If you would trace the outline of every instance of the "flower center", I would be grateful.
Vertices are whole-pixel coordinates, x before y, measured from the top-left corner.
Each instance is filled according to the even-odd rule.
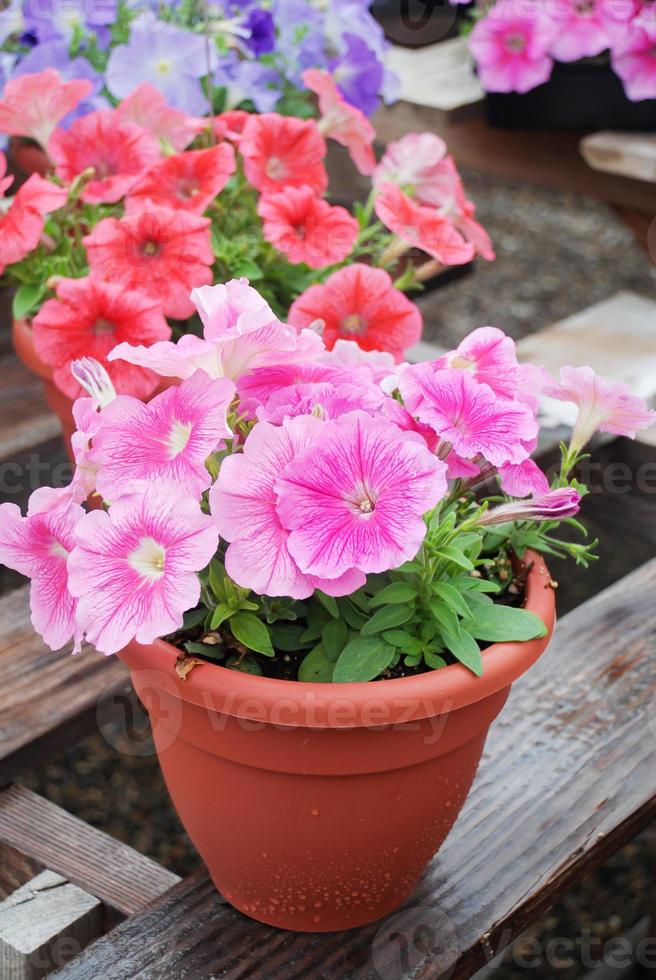
[[[588,16],[594,13],[594,0],[580,0],[580,2],[575,5],[575,8],[578,13],[583,16]]]
[[[116,325],[112,322],[103,318],[99,318],[92,327],[92,333],[96,336],[106,336],[114,333],[116,329]]]
[[[519,53],[525,50],[526,42],[525,38],[520,34],[511,34],[506,37],[505,44],[507,50],[513,53]]]
[[[456,355],[451,361],[450,367],[453,369],[466,370],[471,370],[475,365],[475,361],[470,360],[461,356],[462,355]]]
[[[158,243],[154,241],[150,240],[145,242],[141,245],[140,251],[142,256],[150,258],[156,256],[159,252],[160,247]]]
[[[200,193],[200,188],[197,180],[193,179],[184,179],[179,182],[178,189],[178,197],[185,199],[190,199],[196,196]]]
[[[129,564],[140,576],[147,583],[154,583],[161,579],[165,571],[165,549],[161,546],[151,537],[146,536],[141,538],[138,545],[130,554],[127,559]]]
[[[182,452],[188,443],[192,430],[192,425],[189,423],[184,423],[174,418],[166,440],[166,444],[170,458],[174,458]]]
[[[282,180],[286,175],[286,167],[283,161],[278,156],[273,156],[268,159],[265,170],[266,169],[267,176],[273,180]]]
[[[61,558],[65,560],[67,559],[69,553],[57,540],[53,538],[48,549],[51,555]]]
[[[369,514],[373,513],[375,509],[375,505],[369,498],[365,498],[359,503],[359,507],[360,511],[364,514]]]
[[[344,333],[351,334],[361,334],[365,332],[366,328],[366,322],[360,314],[356,313],[353,313],[346,316],[342,321],[341,328]]]
[[[168,59],[161,59],[156,62],[155,68],[158,74],[165,76],[171,72],[172,68],[172,62]]]

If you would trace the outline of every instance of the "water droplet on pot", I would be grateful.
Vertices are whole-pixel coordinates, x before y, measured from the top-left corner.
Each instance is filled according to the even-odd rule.
[[[320,810],[317,808],[313,808],[309,811],[311,815],[316,817],[320,815]]]

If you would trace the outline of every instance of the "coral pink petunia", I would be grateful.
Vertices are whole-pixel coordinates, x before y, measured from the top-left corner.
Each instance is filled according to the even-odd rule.
[[[129,396],[119,396],[102,411],[102,424],[94,437],[89,459],[97,468],[96,488],[109,501],[122,496],[135,481],[159,482],[170,479],[186,494],[199,497],[212,481],[204,462],[231,434],[227,424],[227,413],[235,391],[234,383],[227,379],[211,379],[201,370],[177,386],[171,387],[157,395],[147,404]]]
[[[447,490],[446,465],[429,452],[424,442],[413,433],[404,432],[391,422],[373,418],[361,412],[355,412],[331,422],[325,422],[316,442],[295,457],[277,480],[277,510],[282,524],[289,532],[288,549],[300,568],[310,575],[335,576],[354,568],[366,574],[387,571],[415,557],[427,532],[423,515],[437,504]]]
[[[20,261],[37,246],[44,228],[44,216],[63,207],[67,199],[67,190],[36,174],[32,174],[11,200],[6,211],[0,206],[0,276],[6,266]],[[12,178],[3,178],[2,183],[6,189],[11,182]],[[0,161],[4,163],[3,154]]]
[[[82,99],[91,93],[92,84],[87,78],[64,82],[56,69],[48,68],[41,72],[22,76],[9,80],[4,88],[3,98],[0,102],[0,132],[14,136],[23,136],[33,139],[47,150],[51,135],[62,118],[74,109]]]
[[[238,143],[246,123],[252,114],[244,110],[235,109],[228,110],[214,117],[212,121],[213,128],[216,138],[221,140],[226,139]]]
[[[133,639],[146,644],[181,627],[184,612],[195,607],[200,597],[200,581],[197,573],[211,561],[218,543],[218,535],[211,517],[201,512],[198,502],[185,495],[176,483],[145,484],[112,504],[109,512],[99,510],[86,514],[75,529],[76,544],[68,558],[69,588],[78,601],[77,619],[90,641],[102,652],[108,654],[117,652]]]
[[[611,53],[612,68],[622,81],[626,95],[632,102],[656,98],[656,23],[637,20],[628,26],[625,33],[613,46]]]
[[[459,456],[469,460],[480,454],[495,466],[522,462],[529,454],[524,444],[537,436],[538,426],[530,410],[520,402],[499,398],[487,384],[477,382],[467,371],[440,368],[439,362],[427,362],[408,367],[399,378],[399,387],[407,409],[422,422],[431,426],[442,440],[451,446]]]
[[[157,301],[142,293],[124,289],[120,284],[105,282],[92,275],[78,279],[61,279],[56,288],[56,297],[45,302],[32,322],[35,350],[41,359],[54,368],[54,381],[61,390],[72,399],[84,392],[71,372],[71,362],[85,356],[92,357],[107,366],[117,391],[145,398],[157,387],[158,379],[154,373],[139,367],[119,363],[108,366],[108,354],[117,343],[128,341],[147,344],[170,337],[171,332]]]
[[[134,123],[147,130],[160,141],[171,146],[176,152],[180,152],[186,148],[200,131],[207,126],[207,120],[187,116],[184,112],[168,105],[163,94],[148,82],[143,82],[125,99],[116,107],[116,113],[126,121]]]
[[[384,154],[374,173],[373,182],[377,188],[386,183],[397,185],[421,204],[439,206],[447,195],[452,193],[454,181],[454,169],[448,162],[446,142],[438,136],[431,133],[408,133],[401,139],[388,145]]]
[[[310,186],[288,187],[283,191],[261,198],[258,207],[258,213],[263,220],[263,236],[293,263],[304,263],[314,269],[318,269],[342,262],[352,251],[359,233],[359,223],[345,208],[331,205],[316,195]]]
[[[325,580],[303,573],[290,554],[287,545],[288,533],[283,527],[277,512],[276,480],[299,452],[314,444],[324,424],[315,418],[300,417],[285,421],[280,427],[264,422],[258,423],[246,440],[243,453],[227,457],[222,463],[217,481],[209,492],[211,511],[222,537],[230,543],[226,553],[225,564],[228,573],[241,587],[253,589],[256,593],[274,596],[290,596],[296,599],[308,598],[317,587],[333,595],[348,594],[364,584],[364,574],[348,570],[341,576]]]
[[[471,332],[455,349],[434,362],[436,366],[468,371],[477,381],[487,383],[497,395],[503,398],[512,399],[517,395],[519,370],[517,363],[514,341],[499,329],[494,327],[481,327]]]
[[[558,30],[556,23],[549,15],[544,5],[538,1],[530,4],[530,8],[521,9],[511,0],[497,0],[486,15],[478,20],[469,38],[469,46],[476,61],[479,79],[484,89],[491,92],[525,92],[547,81],[552,71],[553,62],[548,52]]]
[[[251,115],[244,127],[239,143],[239,150],[243,157],[246,176],[252,185],[263,193],[272,194],[286,187],[308,185],[318,194],[322,194],[329,183],[323,160],[327,152],[325,142],[314,121],[282,116],[275,113],[268,113],[260,115]]]
[[[144,201],[132,209],[122,219],[108,218],[101,221],[83,241],[92,271],[106,280],[120,283],[125,288],[138,290],[159,301],[165,315],[178,319],[186,319],[194,313],[194,307],[189,297],[193,287],[209,284],[212,278],[211,268],[214,258],[211,245],[209,219],[180,210],[175,210]]]
[[[115,111],[104,109],[89,113],[75,120],[68,130],[57,130],[52,136],[49,143],[49,152],[55,164],[57,175],[65,181],[70,181],[89,168],[94,171],[94,176],[85,184],[81,196],[86,203],[115,203],[125,196],[143,172],[160,158],[159,146],[152,134],[138,126],[121,118]]]
[[[220,143],[215,146],[204,150],[193,150],[167,157],[153,165],[129,192],[130,199],[150,198],[158,203],[192,212],[201,215],[225,186],[236,167],[235,153],[230,143]]]
[[[560,369],[560,383],[552,382],[544,387],[544,392],[552,398],[574,402],[578,407],[578,414],[571,440],[572,448],[580,451],[591,438],[596,431],[606,432],[633,438],[637,432],[656,423],[656,412],[647,408],[643,398],[633,395],[624,383],[608,384],[589,367],[579,367],[565,366]]]
[[[78,649],[80,637],[75,618],[76,602],[68,590],[67,557],[74,544],[74,531],[84,512],[80,506],[72,501],[68,489],[39,488],[31,496],[26,517],[22,517],[19,509],[14,503],[3,503],[0,507],[0,562],[31,578],[30,597],[31,618],[35,629],[52,649],[59,649],[73,637]]]
[[[362,111],[345,100],[331,75],[321,69],[311,68],[304,72],[302,78],[305,85],[318,96],[319,108],[321,115],[318,125],[320,131],[325,137],[333,139],[347,148],[356,167],[361,174],[368,176],[374,172],[376,165],[373,144],[376,134],[373,126]]]
[[[376,214],[383,223],[406,243],[408,247],[417,247],[444,265],[454,265],[467,263],[473,258],[475,251],[473,245],[469,244],[450,219],[440,215],[436,210],[419,204],[402,191],[398,186],[389,183],[380,185],[375,203]]]
[[[549,482],[545,474],[532,459],[527,459],[518,464],[506,464],[499,468],[499,477],[503,491],[510,496],[517,497],[533,496],[538,497],[543,496],[549,492]]]
[[[422,328],[422,318],[417,306],[393,286],[390,276],[383,270],[356,263],[334,272],[324,283],[311,286],[291,305],[288,321],[299,328],[306,327],[317,320],[324,321],[323,341],[330,350],[339,338],[355,341],[365,350],[389,351],[400,361],[405,350],[420,340]]]

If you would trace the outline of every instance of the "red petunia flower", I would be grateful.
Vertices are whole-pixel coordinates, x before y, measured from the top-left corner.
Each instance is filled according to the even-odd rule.
[[[13,198],[6,211],[0,206],[0,276],[6,267],[20,261],[37,246],[44,227],[44,216],[62,207],[67,199],[67,190],[33,173]],[[0,152],[0,196],[6,191],[13,181],[13,177],[6,177],[6,157]]]
[[[92,271],[107,281],[119,282],[126,288],[138,290],[159,301],[165,315],[184,320],[195,312],[195,308],[189,297],[191,289],[212,283],[211,268],[214,258],[211,246],[209,220],[182,210],[175,210],[145,201],[133,203],[124,219],[108,218],[101,221],[83,241]]]
[[[92,83],[86,79],[64,82],[58,72],[51,67],[41,72],[22,76],[9,80],[4,89],[4,96],[0,104],[0,132],[10,135],[32,138],[46,150],[52,134],[60,120],[76,107],[92,90]]]
[[[471,261],[475,253],[474,247],[465,240],[449,218],[442,216],[435,210],[418,204],[395,184],[384,183],[380,186],[375,205],[376,214],[385,225],[411,247],[417,247],[444,265],[458,265]]]
[[[159,140],[170,144],[176,152],[181,152],[191,143],[197,134],[207,127],[207,120],[188,116],[180,110],[168,105],[163,94],[148,82],[143,82],[125,99],[116,107],[116,113],[126,121],[134,123],[147,130]]]
[[[241,137],[244,127],[252,114],[244,110],[235,109],[228,110],[214,117],[211,121],[216,138],[221,140],[227,139],[233,142],[238,142]]]
[[[333,139],[347,148],[354,164],[361,174],[369,176],[373,174],[377,166],[373,148],[375,129],[363,112],[346,101],[329,73],[319,69],[307,69],[303,74],[303,83],[318,96],[319,108],[322,117],[318,123],[321,134]]]
[[[152,134],[139,126],[124,119],[113,110],[97,110],[75,120],[68,130],[57,130],[50,139],[49,152],[56,166],[56,175],[69,182],[88,168],[93,168],[95,175],[85,186],[81,198],[88,203],[115,203],[125,196],[142,174],[160,158],[159,143]]]
[[[258,213],[263,219],[263,236],[293,263],[305,263],[312,268],[318,269],[343,261],[352,251],[359,232],[359,224],[344,207],[334,206],[316,196],[311,186],[289,187],[276,194],[261,198],[258,207]]]
[[[185,152],[165,158],[150,168],[129,193],[130,199],[149,198],[159,203],[201,215],[225,186],[236,167],[234,148],[228,143],[221,143],[211,148]]]
[[[171,330],[162,313],[158,302],[142,293],[128,290],[121,284],[104,282],[92,275],[78,279],[61,279],[56,288],[57,298],[49,300],[44,304],[32,323],[35,349],[42,360],[54,368],[53,378],[58,387],[72,399],[85,394],[70,370],[71,362],[82,357],[93,357],[105,366],[118,393],[145,399],[154,391],[160,380],[153,371],[120,361],[107,362],[107,355],[119,342],[147,345],[170,338]]]
[[[399,290],[395,288],[389,275],[383,270],[357,263],[334,272],[323,284],[311,286],[293,303],[289,313],[289,322],[298,328],[305,328],[318,319],[324,322],[323,340],[330,350],[339,338],[354,341],[365,350],[390,351],[399,362],[405,350],[420,340],[422,329],[422,318],[419,309]]]
[[[328,178],[323,161],[327,151],[325,142],[313,120],[305,120],[294,117],[284,117],[274,112],[260,115],[252,114],[245,124],[239,144],[239,149],[244,159],[245,172],[250,183],[263,193],[272,194],[289,186],[309,186],[318,194],[323,193],[328,186]]]

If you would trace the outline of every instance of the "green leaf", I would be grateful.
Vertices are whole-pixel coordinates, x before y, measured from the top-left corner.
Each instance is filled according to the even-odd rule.
[[[327,595],[319,590],[315,590],[315,596],[332,617],[339,618],[339,610],[335,598]]]
[[[224,603],[220,603],[214,610],[210,622],[210,628],[215,631],[220,625],[233,615],[235,611],[230,607]]]
[[[383,639],[402,651],[407,654],[414,656],[420,654],[423,649],[423,643],[417,637],[410,634],[403,630],[396,629],[383,632]]]
[[[470,615],[469,609],[462,595],[454,585],[444,582],[434,582],[431,586],[431,591],[435,594],[458,615],[466,617]]]
[[[348,630],[346,623],[343,619],[334,619],[327,623],[322,632],[322,642],[326,657],[333,663],[337,660],[347,640]]]
[[[433,669],[439,669],[447,665],[443,657],[431,651],[426,651],[424,654],[424,659],[427,665]]]
[[[456,632],[452,633],[442,629],[442,636],[446,646],[453,656],[476,675],[481,677],[483,670],[483,665],[481,653],[478,644],[472,635],[461,628]]]
[[[247,648],[267,656],[275,656],[268,628],[263,622],[250,612],[240,612],[230,618],[229,624],[234,637]]]
[[[35,308],[45,291],[43,285],[22,285],[16,292],[14,296],[12,310],[14,319],[19,320],[24,318]]]
[[[525,641],[546,635],[547,631],[546,627],[540,618],[531,611],[498,604],[493,604],[477,608],[476,615],[462,625],[477,639],[493,642]]]
[[[468,591],[486,593],[497,593],[501,591],[500,585],[493,581],[473,576],[460,576],[450,579],[451,584],[463,591]]]
[[[413,606],[403,605],[402,604],[384,606],[376,611],[373,616],[367,620],[361,630],[362,635],[365,636],[393,628],[407,623],[413,616],[415,611]]]
[[[303,628],[295,624],[281,623],[276,623],[270,627],[270,634],[275,648],[284,652],[296,652],[305,645],[302,640]]]
[[[360,631],[368,621],[368,617],[355,608],[348,599],[340,600],[339,607],[341,615],[350,628]]]
[[[381,674],[393,661],[395,654],[394,648],[379,637],[362,638],[358,637],[350,641],[343,649],[334,667],[333,676],[333,681],[339,683],[369,681]]]
[[[258,676],[263,676],[263,671],[261,666],[254,660],[248,657],[241,659],[234,657],[226,662],[225,666],[229,669]]]
[[[299,668],[298,677],[300,681],[319,683],[330,683],[333,679],[333,674],[334,664],[327,656],[322,644],[320,643],[311,650],[304,658]]]
[[[207,614],[207,609],[203,608],[198,609],[192,609],[184,613],[182,630],[190,630],[203,622]]]
[[[429,600],[428,606],[432,614],[439,624],[441,629],[445,629],[451,632],[457,632],[459,628],[459,620],[457,614],[448,606],[444,603],[438,600]],[[468,609],[468,616],[470,615]]]
[[[417,596],[417,590],[411,584],[404,582],[394,582],[383,589],[369,601],[372,608],[389,604],[412,602]]]
[[[437,556],[453,563],[466,570],[474,570],[474,564],[458,549],[449,545],[440,547],[436,552]]]
[[[222,564],[218,561],[212,560],[209,566],[209,583],[213,593],[218,600],[223,602],[228,598],[229,592],[227,588],[227,574]]]
[[[189,641],[184,644],[186,652],[192,655],[200,655],[214,660],[223,658],[224,652],[220,645],[207,645],[197,642]]]

